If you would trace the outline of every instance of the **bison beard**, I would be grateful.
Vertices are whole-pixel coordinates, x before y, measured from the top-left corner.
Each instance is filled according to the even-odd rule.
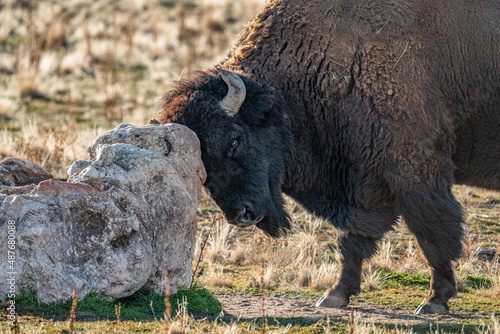
[[[181,81],[173,91],[166,93],[160,104],[161,123],[176,122],[186,125],[198,134],[208,178],[205,185],[230,222],[243,227],[253,223],[272,236],[278,236],[289,227],[289,216],[283,209],[282,191],[294,198],[311,212],[328,220],[339,230],[338,245],[342,261],[340,278],[316,305],[323,307],[342,307],[348,304],[349,297],[360,293],[361,265],[377,252],[377,242],[395,225],[400,215],[415,236],[431,268],[431,290],[416,313],[448,313],[448,300],[457,293],[452,264],[462,252],[463,220],[461,208],[451,192],[452,184],[458,183],[500,190],[500,112],[500,35],[496,22],[500,21],[500,3],[493,1],[476,2],[457,0],[430,1],[339,0],[321,1],[278,0],[269,3],[243,33],[240,41],[219,69],[199,73],[189,80]]]

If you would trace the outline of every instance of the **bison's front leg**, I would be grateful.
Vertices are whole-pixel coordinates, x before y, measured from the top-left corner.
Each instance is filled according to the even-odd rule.
[[[346,226],[348,230],[339,230],[337,244],[341,257],[341,273],[338,281],[331,289],[327,290],[324,296],[316,304],[317,307],[325,307],[338,308],[347,306],[349,302],[349,297],[360,293],[360,289],[362,266],[363,261],[372,257],[378,250],[377,243],[387,231],[391,230],[396,221],[396,217],[392,208],[385,208],[369,212],[360,210],[356,210],[356,218],[352,221],[348,222]]]
[[[355,235],[351,233],[347,233],[339,232],[339,237],[337,242],[341,257],[342,265],[340,277],[337,283],[330,289],[326,291],[325,296],[320,299],[315,306],[320,307],[327,307],[338,308],[347,306],[349,302],[349,297],[355,295],[359,294],[360,290],[362,264],[364,259],[370,258],[376,251],[376,239],[372,238]]]

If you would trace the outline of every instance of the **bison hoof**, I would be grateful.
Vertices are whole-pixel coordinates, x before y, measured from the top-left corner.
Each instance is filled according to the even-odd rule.
[[[423,303],[413,312],[416,314],[447,314],[449,311],[447,307],[443,305],[437,304],[427,304]]]
[[[350,300],[346,299],[336,296],[324,296],[317,302],[315,306],[317,307],[336,308],[342,308],[348,305],[349,301]]]

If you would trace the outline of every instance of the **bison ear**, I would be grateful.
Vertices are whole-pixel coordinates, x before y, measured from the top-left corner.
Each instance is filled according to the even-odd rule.
[[[220,107],[227,112],[227,114],[231,116],[235,116],[239,111],[246,97],[246,87],[241,77],[234,73],[230,71],[219,68],[215,68],[221,75],[224,81],[228,86],[228,92],[224,98],[220,102]]]

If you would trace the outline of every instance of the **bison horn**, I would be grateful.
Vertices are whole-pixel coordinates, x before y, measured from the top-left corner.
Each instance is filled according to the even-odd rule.
[[[217,68],[217,70],[221,75],[224,81],[228,86],[228,92],[224,98],[220,101],[220,105],[222,109],[226,111],[230,116],[235,116],[238,112],[242,105],[246,97],[246,87],[241,77],[234,73],[225,69]]]

